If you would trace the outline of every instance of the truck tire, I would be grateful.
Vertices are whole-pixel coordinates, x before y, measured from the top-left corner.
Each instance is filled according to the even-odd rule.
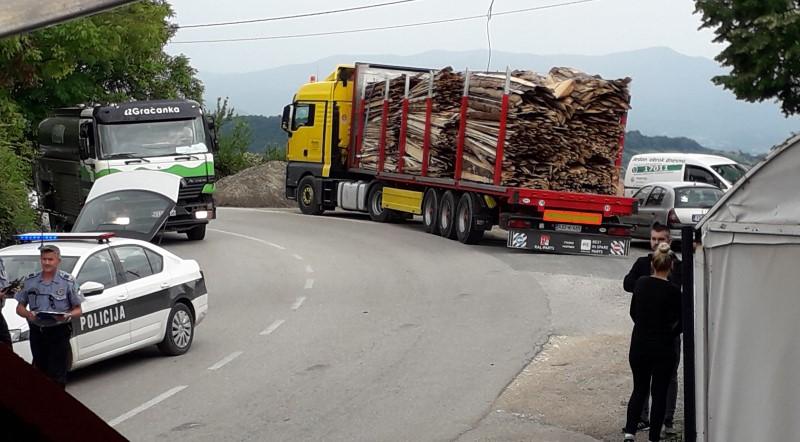
[[[477,214],[481,211],[481,207],[478,195],[471,193],[464,193],[459,200],[456,212],[456,216],[455,227],[458,240],[465,244],[477,244],[483,237],[484,231],[477,228],[475,220]]]
[[[205,236],[207,224],[203,224],[194,227],[185,232],[189,240],[196,241],[203,240]]]
[[[456,195],[454,191],[449,190],[444,192],[441,200],[438,220],[439,234],[443,237],[451,239],[455,239],[457,235],[455,226],[456,216]]]
[[[439,232],[438,220],[441,197],[441,191],[431,188],[427,190],[423,199],[423,207],[422,214],[424,227],[426,232],[434,234],[438,234]]]
[[[381,206],[382,202],[383,184],[377,183],[370,188],[367,200],[368,211],[371,219],[377,222],[386,222],[390,220],[392,216],[392,211]]]
[[[316,190],[313,177],[309,175],[301,179],[298,185],[297,192],[297,200],[301,212],[307,215],[321,215],[324,211],[320,204],[316,204]]]

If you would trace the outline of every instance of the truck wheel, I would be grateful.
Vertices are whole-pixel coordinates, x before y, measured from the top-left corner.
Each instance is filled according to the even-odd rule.
[[[168,356],[175,356],[185,354],[189,349],[193,340],[194,330],[194,319],[188,306],[182,302],[178,302],[173,307],[169,314],[166,331],[163,341],[158,344],[159,351]]]
[[[186,232],[188,240],[196,241],[203,240],[205,236],[207,224],[203,224],[194,227]]]
[[[426,191],[423,201],[423,215],[422,213],[424,227],[426,232],[434,234],[439,234],[438,225],[439,208],[441,197],[441,192],[436,189],[431,188]]]
[[[311,176],[305,176],[299,183],[297,191],[297,200],[301,212],[307,215],[321,215],[324,211],[320,205],[316,203],[316,190],[314,184],[314,178]]]
[[[439,214],[438,218],[439,234],[443,237],[451,239],[455,239],[457,234],[455,226],[456,216],[456,196],[454,192],[448,189],[443,195],[441,200]]]
[[[371,187],[367,200],[368,210],[371,220],[378,222],[385,222],[389,220],[392,214],[390,210],[382,207],[383,184],[378,183]]]
[[[464,193],[459,200],[456,213],[456,219],[455,226],[458,240],[465,244],[477,244],[482,238],[485,231],[476,229],[475,216],[480,210],[480,202],[476,201],[477,195],[470,193]]]

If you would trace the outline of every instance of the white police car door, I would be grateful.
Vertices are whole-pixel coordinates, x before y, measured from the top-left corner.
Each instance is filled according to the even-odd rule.
[[[77,272],[76,278],[78,285],[91,281],[103,284],[105,288],[101,294],[86,297],[85,301],[82,305],[83,314],[75,320],[73,333],[77,336],[78,352],[78,360],[80,361],[106,354],[131,345],[130,324],[127,320],[125,301],[129,298],[126,287],[120,283],[112,257],[107,248],[91,255],[86,259]]]
[[[163,258],[152,250],[136,245],[125,245],[112,248],[119,259],[128,292],[130,308],[131,340],[132,344],[142,343],[146,341],[156,342],[163,338],[163,326],[170,308],[170,300],[168,292],[170,285],[162,272]]]

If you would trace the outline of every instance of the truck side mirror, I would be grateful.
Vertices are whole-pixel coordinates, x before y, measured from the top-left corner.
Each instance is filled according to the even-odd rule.
[[[211,140],[212,144],[211,149],[214,153],[218,150],[218,146],[217,129],[216,124],[212,116],[209,115],[205,117],[207,125],[211,135]]]
[[[91,157],[91,152],[93,144],[92,142],[93,136],[93,128],[92,123],[88,121],[80,122],[79,131],[79,156],[81,160],[85,160]]]
[[[289,104],[284,107],[281,122],[281,126],[282,130],[283,130],[291,135],[292,120],[293,112],[293,105]]]

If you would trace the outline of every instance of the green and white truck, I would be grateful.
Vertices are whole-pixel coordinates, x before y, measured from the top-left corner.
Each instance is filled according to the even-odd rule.
[[[182,177],[178,203],[166,222],[164,230],[186,233],[190,240],[203,240],[209,220],[215,218],[215,207],[213,195],[215,185],[214,156],[218,148],[212,120],[206,117],[200,104],[190,100],[154,100],[105,105],[81,106],[57,109],[39,125],[38,138],[39,154],[35,170],[41,208],[48,213],[52,230],[63,231],[70,230],[95,180],[107,174],[137,170],[153,170],[176,174]]]

